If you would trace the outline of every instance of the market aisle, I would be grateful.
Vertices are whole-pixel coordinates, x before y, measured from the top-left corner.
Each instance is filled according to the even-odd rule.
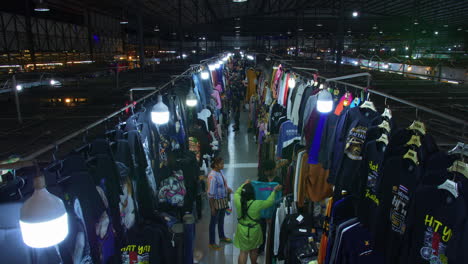
[[[222,144],[222,151],[221,155],[225,161],[225,167],[224,172],[229,186],[235,191],[246,179],[257,180],[257,170],[258,154],[257,149],[258,145],[254,141],[253,134],[247,132],[247,115],[242,112],[240,125],[240,131],[236,132],[232,132],[232,126],[230,126],[228,137]],[[224,248],[218,251],[208,249],[208,244],[210,213],[206,198],[203,202],[203,219],[197,224],[196,233],[196,243],[195,248],[203,252],[204,257],[200,263],[207,264],[228,264],[237,263],[237,259],[239,254],[239,250],[231,244],[221,244]],[[234,239],[234,234],[236,229],[237,219],[237,214],[234,208],[233,213],[225,218],[225,234],[230,238]],[[258,260],[258,263],[263,263],[263,259],[261,255]]]

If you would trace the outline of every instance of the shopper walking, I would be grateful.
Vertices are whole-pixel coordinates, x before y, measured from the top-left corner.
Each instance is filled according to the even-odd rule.
[[[239,130],[240,120],[240,114],[243,95],[242,92],[242,83],[240,79],[238,78],[239,74],[235,74],[234,79],[232,83],[231,90],[231,109],[235,124],[234,125],[234,129],[232,130],[236,131]]]
[[[268,208],[274,204],[276,192],[281,190],[282,186],[278,184],[274,189],[274,190],[270,195],[267,200],[255,200],[255,192],[250,180],[248,180],[236,190],[234,197],[235,206],[239,215],[236,233],[234,240],[234,245],[241,250],[238,260],[238,264],[243,264],[247,263],[247,258],[250,256],[251,263],[256,264],[258,255],[257,251],[259,247],[263,242],[262,230],[260,224],[260,218],[261,210]]]
[[[211,212],[211,217],[209,229],[209,248],[216,250],[222,249],[216,242],[215,236],[216,230],[216,224],[218,227],[218,233],[220,242],[228,243],[232,243],[231,239],[226,237],[224,231],[224,219],[226,212],[226,210],[229,206],[230,194],[232,193],[232,189],[228,187],[227,183],[225,179],[222,171],[224,168],[224,160],[220,157],[215,157],[211,165],[212,169],[208,176],[208,195]]]

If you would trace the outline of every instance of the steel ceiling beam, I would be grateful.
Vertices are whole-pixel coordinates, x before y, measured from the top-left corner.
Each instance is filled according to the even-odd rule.
[[[217,16],[215,12],[212,7],[212,6],[209,0],[204,0],[206,8],[207,8],[211,15],[213,19],[213,21],[214,21],[218,20]]]

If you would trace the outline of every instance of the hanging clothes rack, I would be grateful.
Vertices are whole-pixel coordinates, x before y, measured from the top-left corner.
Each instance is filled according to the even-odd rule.
[[[375,94],[394,101],[414,108],[428,113],[437,116],[441,118],[458,124],[463,126],[462,130],[464,136],[467,126],[468,128],[468,121],[462,120],[429,108],[388,94],[369,88],[370,84],[370,78],[368,78],[368,83],[367,87],[364,87],[357,85],[341,81],[343,77],[346,79],[365,76],[370,76],[370,73],[366,72],[364,73],[354,74],[333,78],[327,78],[323,76],[318,75],[318,78],[326,82],[339,84],[365,91],[371,94]],[[310,72],[296,68],[291,64],[286,62],[282,59],[275,59],[279,56],[275,56],[272,60],[287,66],[293,70],[295,70],[297,74],[302,75],[309,76],[313,74]],[[271,56],[273,54],[264,53],[256,53]]]
[[[45,153],[56,148],[57,146],[61,145],[78,136],[89,131],[97,126],[102,124],[124,112],[128,109],[133,109],[134,105],[141,103],[148,99],[157,94],[161,91],[171,86],[174,82],[186,77],[189,73],[193,71],[202,67],[202,64],[195,64],[189,66],[191,67],[179,75],[176,76],[168,82],[158,87],[137,87],[130,89],[130,95],[133,100],[133,91],[138,90],[153,90],[153,91],[139,99],[135,101],[135,104],[130,104],[96,121],[91,124],[76,131],[46,146],[28,155],[19,161],[15,163],[7,164],[0,164],[0,168],[7,169],[15,169],[23,167],[30,166],[28,164],[33,162],[36,158]],[[204,61],[214,60],[218,57],[214,57]]]

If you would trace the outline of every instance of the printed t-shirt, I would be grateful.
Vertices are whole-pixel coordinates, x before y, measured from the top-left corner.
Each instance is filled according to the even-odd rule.
[[[254,188],[256,200],[264,200],[268,199],[268,198],[273,191],[274,189],[279,183],[275,182],[268,182],[252,181],[251,183]],[[277,208],[273,206],[272,207],[265,209],[264,208],[261,212],[261,218],[264,218],[269,219],[273,216],[274,210]],[[281,200],[281,192],[276,192],[275,198],[275,202]]]
[[[408,221],[407,239],[404,244],[400,263],[439,263],[448,264],[447,251],[448,247],[456,232],[462,230],[454,230],[460,224],[456,222],[463,220],[457,216],[463,215],[466,216],[466,204],[463,198],[459,195],[459,199],[455,199],[448,191],[439,189],[437,186],[423,186],[416,192],[412,206],[409,212]]]

